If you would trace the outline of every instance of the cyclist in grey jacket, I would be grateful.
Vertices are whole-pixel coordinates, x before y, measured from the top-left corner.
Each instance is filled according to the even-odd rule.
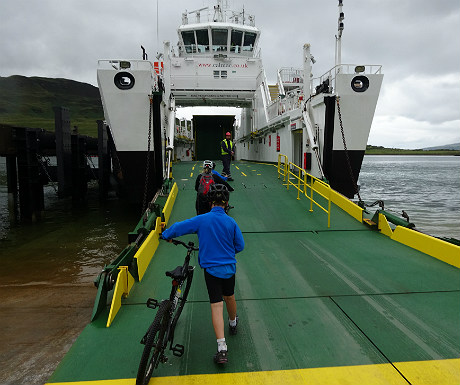
[[[229,332],[233,335],[237,333],[237,326],[238,320],[234,293],[236,266],[235,254],[244,249],[244,241],[241,231],[234,219],[225,214],[224,208],[227,204],[229,197],[228,189],[224,185],[212,184],[208,193],[208,197],[212,208],[210,212],[173,224],[170,228],[163,231],[161,237],[166,240],[187,234],[197,233],[199,241],[199,253],[198,257],[200,266],[204,269],[205,279],[211,305],[212,321],[217,340],[218,350],[214,357],[214,361],[219,364],[228,362],[226,341],[225,340],[223,312],[223,301],[225,301],[229,320]]]

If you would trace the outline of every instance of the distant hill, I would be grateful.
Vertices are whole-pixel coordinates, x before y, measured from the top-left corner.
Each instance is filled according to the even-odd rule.
[[[365,153],[367,155],[455,155],[460,156],[460,150],[451,150],[449,147],[453,145],[446,145],[445,147],[449,146],[448,148],[430,149],[416,149],[412,150],[408,149],[390,148],[386,148],[382,146],[367,145]]]
[[[98,88],[88,84],[66,79],[56,79],[37,77],[27,77],[15,75],[8,77],[0,77],[0,123],[17,126],[41,128],[54,132],[54,115],[53,106],[63,106],[70,109],[71,127],[78,126],[78,133],[97,137],[97,127],[96,120],[104,118],[101,100]]]
[[[427,151],[438,150],[460,150],[460,143],[455,143],[453,144],[446,144],[448,145],[429,147],[423,148],[423,150],[429,150]]]

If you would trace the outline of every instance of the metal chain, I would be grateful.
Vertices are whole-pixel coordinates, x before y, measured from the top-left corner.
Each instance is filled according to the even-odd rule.
[[[55,191],[56,194],[58,194],[58,192],[54,182],[48,172],[47,167],[50,167],[50,159],[45,156],[41,156],[41,155],[37,153],[36,155],[38,163],[39,163],[47,177],[49,182]],[[43,157],[46,160],[44,161],[43,162]]]
[[[86,154],[85,155],[86,160],[87,162],[87,166],[89,162],[89,167],[93,176],[96,181],[98,178],[95,173],[94,171],[96,168],[91,158],[91,157]]]
[[[147,200],[147,196],[149,180],[150,157],[151,131],[152,133],[152,124],[153,102],[153,95],[149,95],[150,106],[149,109],[149,118],[148,139],[148,147],[147,151],[146,168],[145,182],[144,191],[144,195],[142,209],[142,215],[146,209]]]
[[[350,160],[345,138],[343,125],[340,107],[340,102],[339,104],[340,97],[336,95],[337,108],[339,119],[343,143],[346,156],[347,163],[350,176],[350,177],[352,181],[355,192],[358,196],[359,202],[363,202],[360,196],[359,191],[353,172],[351,165],[351,161]]]

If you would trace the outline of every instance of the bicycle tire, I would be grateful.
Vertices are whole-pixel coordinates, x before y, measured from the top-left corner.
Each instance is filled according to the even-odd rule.
[[[181,314],[187,299],[191,285],[193,277],[194,271],[192,267],[189,267],[189,270],[184,282],[185,284],[184,290],[183,290],[179,299],[178,306],[177,306],[173,317],[171,329],[170,341],[172,341],[174,336],[174,331],[179,318]]]
[[[136,381],[136,385],[147,385],[154,370],[158,365],[161,355],[165,348],[167,341],[164,341],[168,327],[170,314],[169,314],[171,302],[168,300],[164,300],[160,305],[154,320],[149,329],[144,348],[139,365]]]

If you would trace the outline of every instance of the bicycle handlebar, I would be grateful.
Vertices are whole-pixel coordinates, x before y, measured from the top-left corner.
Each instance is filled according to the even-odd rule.
[[[182,245],[189,250],[196,251],[200,250],[199,249],[199,248],[194,246],[194,242],[188,242],[188,244],[184,242],[173,238],[168,240],[161,238],[162,239],[166,241],[170,241],[175,245]]]

